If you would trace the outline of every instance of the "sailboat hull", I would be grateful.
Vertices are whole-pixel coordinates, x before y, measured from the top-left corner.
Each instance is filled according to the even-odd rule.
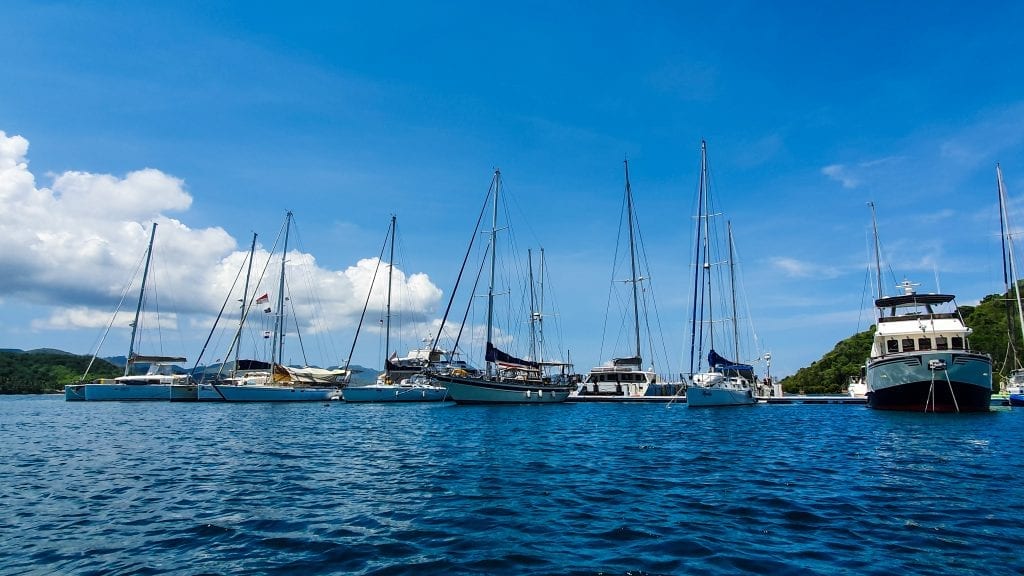
[[[459,404],[544,404],[565,402],[572,390],[571,386],[554,385],[533,381],[504,380],[500,379],[467,378],[449,375],[436,375],[432,377],[440,384],[447,388],[450,398]]]
[[[230,384],[218,385],[210,384],[201,384],[199,390],[199,401],[241,402],[309,402],[339,400],[341,396],[340,389],[331,387],[331,388],[295,386],[236,385]]]
[[[753,393],[750,389],[708,387],[688,385],[686,392],[686,402],[689,407],[707,407],[752,405],[756,403]]]
[[[866,366],[868,406],[876,409],[914,411],[954,412],[989,412],[991,392],[991,359],[984,355],[962,352],[931,352],[927,353],[904,354],[878,359],[869,360]]]
[[[445,400],[448,394],[447,389],[440,386],[411,386],[389,385],[367,385],[369,386],[348,387],[343,390],[343,398],[346,402],[355,403],[419,402],[440,402]]]
[[[70,386],[65,388],[65,400],[108,401],[193,401],[197,400],[198,387],[194,384],[182,385],[156,384],[93,383]]]

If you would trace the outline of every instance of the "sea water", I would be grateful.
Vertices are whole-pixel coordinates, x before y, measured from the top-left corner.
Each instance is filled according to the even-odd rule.
[[[7,574],[806,574],[1003,574],[1024,572],[1023,409],[994,408],[992,413],[967,415],[892,413],[845,405],[769,405],[701,410],[680,404],[584,404],[463,407],[445,403],[400,405],[288,404],[66,403],[61,396],[0,397],[0,572]]]

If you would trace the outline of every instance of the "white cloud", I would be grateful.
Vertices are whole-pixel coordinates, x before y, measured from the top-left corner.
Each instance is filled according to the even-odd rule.
[[[44,307],[49,317],[28,320],[34,329],[98,329],[107,325],[116,304],[126,292],[127,308],[134,308],[139,282],[126,289],[139,267],[149,239],[151,222],[157,224],[152,267],[146,301],[174,311],[161,312],[160,327],[207,325],[228,297],[230,301],[225,313],[237,322],[237,299],[241,298],[243,264],[249,254],[222,227],[194,229],[167,213],[188,211],[193,201],[182,180],[149,167],[123,176],[70,171],[55,176],[51,187],[38,187],[27,161],[29,141],[0,131],[0,242],[0,274],[6,280],[0,284],[0,297],[13,307],[18,301]],[[320,268],[312,255],[293,251],[287,257],[289,303],[304,324],[304,334],[355,325],[363,306],[377,259],[365,259],[342,271]],[[396,268],[393,278],[392,312],[410,315],[412,322],[429,322],[428,315],[435,312],[442,293],[425,274],[407,274]],[[260,246],[255,253],[252,286],[276,296],[280,258]],[[373,310],[383,310],[386,293],[386,268],[382,268],[370,303]],[[116,326],[123,329],[128,321],[117,320]],[[145,323],[155,323],[157,318],[146,316]]]
[[[770,260],[773,266],[778,269],[787,276],[797,278],[833,279],[839,276],[841,271],[834,266],[825,266],[802,261],[788,257],[775,257]]]
[[[841,164],[832,164],[821,169],[822,174],[841,183],[844,188],[852,189],[857,187],[860,182],[857,178],[850,174],[848,168]]]

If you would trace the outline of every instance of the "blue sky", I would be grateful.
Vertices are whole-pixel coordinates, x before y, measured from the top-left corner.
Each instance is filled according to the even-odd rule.
[[[836,3],[760,2],[704,3],[518,2],[502,6],[469,2],[175,3],[6,2],[0,20],[0,205],[6,215],[0,232],[0,347],[91,352],[144,245],[148,222],[161,222],[157,243],[167,247],[163,303],[177,302],[178,347],[193,361],[255,230],[268,251],[288,209],[297,216],[302,253],[316,260],[311,278],[324,305],[328,356],[345,357],[391,213],[399,220],[403,309],[411,327],[401,343],[406,349],[441,314],[494,167],[528,220],[518,222],[520,239],[545,249],[562,337],[580,371],[608,359],[601,341],[623,187],[622,160],[627,157],[672,372],[683,366],[691,259],[689,249],[701,140],[706,138],[715,195],[733,223],[747,299],[761,348],[773,352],[772,373],[784,376],[817,359],[838,341],[871,324],[865,298],[870,200],[875,202],[887,260],[894,273],[971,302],[1002,289],[994,165],[1001,161],[1011,199],[1024,193],[1024,101],[1020,2],[990,3],[980,10],[957,3]],[[354,361],[371,366],[382,363],[379,336],[363,337]],[[121,321],[103,349],[109,356],[126,352],[126,332]]]

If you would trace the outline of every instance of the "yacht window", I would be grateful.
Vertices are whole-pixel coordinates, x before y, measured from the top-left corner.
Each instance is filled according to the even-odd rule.
[[[893,339],[887,340],[887,351],[890,353],[895,353],[899,352],[899,346],[897,340]]]
[[[964,349],[964,342],[963,338],[958,336],[954,336],[951,340],[951,345],[953,349]]]
[[[935,350],[948,350],[948,342],[946,336],[939,336],[935,338]]]
[[[932,346],[931,345],[931,338],[918,338],[918,349],[923,351],[926,350],[931,350]]]
[[[902,341],[902,347],[904,352],[913,351],[915,350],[914,340],[911,338],[904,338]]]

